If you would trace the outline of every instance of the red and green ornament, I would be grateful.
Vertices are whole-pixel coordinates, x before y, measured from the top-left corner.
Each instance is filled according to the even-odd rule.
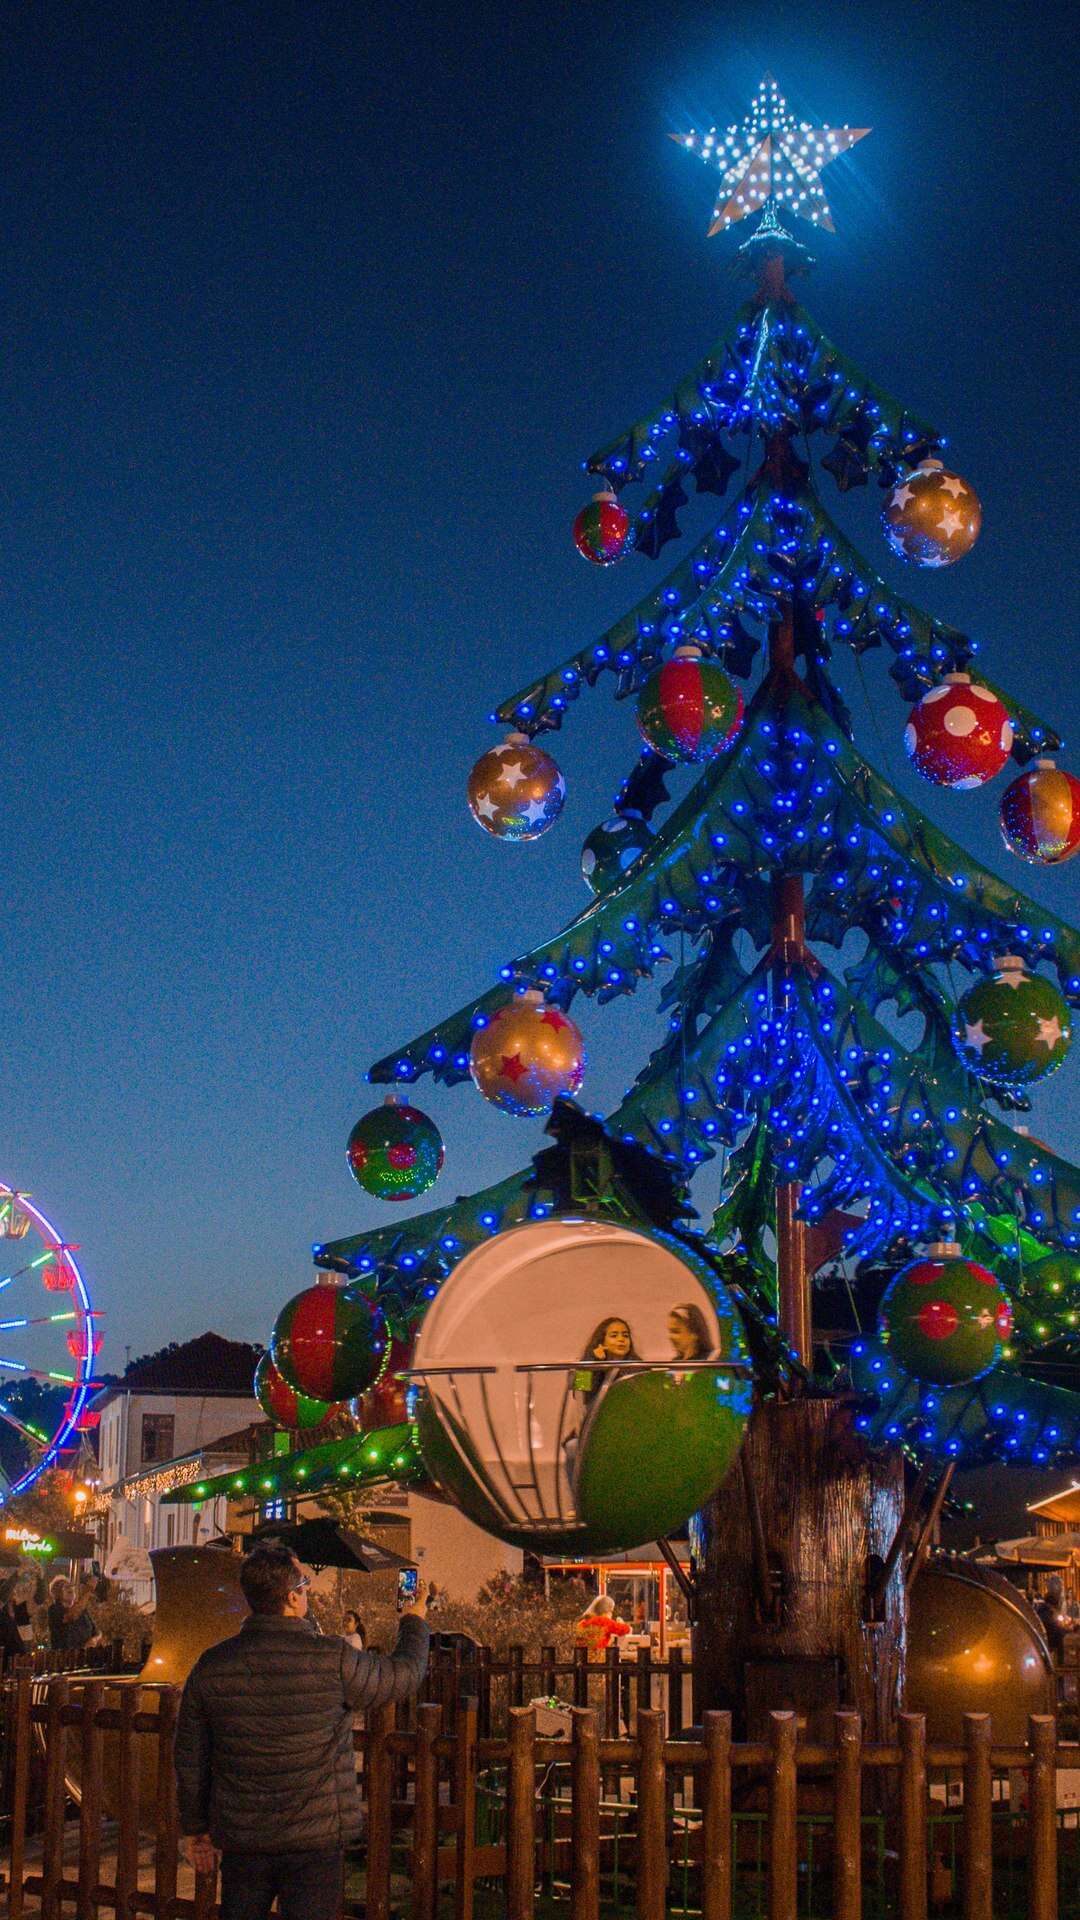
[[[997,1364],[1012,1328],[1012,1309],[995,1276],[988,1269],[962,1256],[956,1243],[940,1243],[904,1268],[892,1280],[881,1301],[878,1318],[878,1336],[901,1367],[916,1380],[944,1387],[977,1379]]]
[[[1010,850],[1029,863],[1041,865],[1063,864],[1080,850],[1080,779],[1056,767],[1053,759],[1041,758],[1009,785],[1002,798],[1000,816],[1003,837]]]
[[[1053,983],[1040,975],[1028,974],[1021,957],[1008,955],[994,961],[994,974],[976,982],[960,999],[953,1025],[953,1039],[959,1056],[971,1071],[990,1083],[1013,1087],[1029,1086],[1044,1079],[1061,1067],[1071,1045],[1071,1016],[1067,1002]]]
[[[573,527],[573,539],[578,551],[588,560],[600,566],[609,566],[619,559],[626,549],[630,525],[630,516],[610,488],[599,492],[576,516]]]
[[[403,1424],[410,1419],[407,1396],[410,1390],[410,1383],[397,1377],[412,1366],[415,1339],[410,1335],[404,1339],[393,1337],[386,1354],[384,1365],[377,1380],[361,1395],[350,1403],[350,1411],[361,1431],[367,1432]]]
[[[639,811],[614,814],[591,831],[584,842],[581,857],[581,871],[586,884],[594,895],[601,895],[617,885],[629,869],[651,845],[655,836]]]
[[[443,1165],[444,1149],[440,1133],[429,1117],[394,1094],[388,1094],[382,1104],[358,1119],[349,1136],[346,1151],[349,1168],[359,1185],[372,1196],[393,1202],[415,1199],[433,1185]]]
[[[257,1364],[253,1385],[255,1397],[272,1424],[280,1428],[291,1430],[313,1431],[344,1410],[341,1404],[316,1399],[298,1392],[287,1382],[274,1364],[270,1352],[265,1352]]]
[[[718,664],[702,658],[696,647],[678,648],[672,658],[661,665],[646,681],[639,696],[637,714],[639,728],[647,744],[657,752],[686,763],[701,763],[721,753],[734,739],[742,723],[744,706],[741,692]]]
[[[960,790],[976,789],[994,777],[1006,763],[1013,745],[1013,727],[1006,710],[996,694],[964,673],[951,673],[938,685],[928,690],[910,712],[904,736],[905,747],[916,769],[930,782]]]
[[[333,1284],[318,1284],[308,1287],[288,1302],[279,1315],[271,1335],[270,1351],[275,1367],[299,1393],[330,1402],[346,1401],[363,1392],[378,1377],[388,1342],[382,1314],[375,1305]]]

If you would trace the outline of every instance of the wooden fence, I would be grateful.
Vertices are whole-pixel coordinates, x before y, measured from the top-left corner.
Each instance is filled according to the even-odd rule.
[[[476,1700],[480,1737],[507,1732],[509,1710],[522,1707],[535,1698],[557,1698],[569,1705],[596,1710],[603,1737],[615,1738],[630,1730],[640,1710],[657,1709],[663,1713],[667,1734],[676,1737],[693,1718],[690,1701],[691,1665],[680,1647],[671,1648],[666,1661],[656,1661],[647,1646],[630,1655],[620,1655],[617,1644],[612,1644],[603,1660],[590,1662],[586,1649],[576,1649],[570,1659],[560,1659],[554,1646],[544,1647],[531,1659],[522,1645],[511,1645],[503,1656],[495,1656],[489,1647],[458,1644],[442,1647],[433,1646],[421,1698],[440,1705],[447,1730],[453,1727],[458,1701],[467,1697]]]
[[[506,1737],[482,1736],[475,1701],[460,1704],[452,1731],[444,1729],[440,1707],[428,1701],[401,1727],[389,1708],[356,1735],[368,1807],[367,1836],[347,1883],[345,1911],[362,1911],[368,1919],[532,1920],[562,1909],[573,1920],[623,1914],[646,1920],[681,1914],[716,1920],[739,1917],[928,1920],[932,1909],[972,1920],[1063,1920],[1080,1885],[1076,1832],[1058,1813],[1058,1770],[1080,1767],[1080,1748],[1058,1748],[1053,1719],[1033,1718],[1025,1747],[995,1749],[987,1716],[967,1715],[962,1747],[928,1750],[921,1716],[901,1715],[896,1746],[863,1746],[858,1715],[837,1713],[831,1745],[801,1744],[794,1714],[773,1713],[765,1741],[733,1744],[729,1715],[711,1712],[697,1738],[666,1740],[658,1711],[639,1709],[634,1739],[603,1739],[595,1710],[577,1708],[569,1741],[538,1738],[532,1709],[512,1707]],[[178,1690],[90,1677],[37,1681],[25,1673],[4,1684],[5,1733],[12,1755],[13,1798],[4,1895],[7,1920],[87,1920],[98,1913],[209,1920],[216,1913],[214,1884],[179,1875],[171,1747]],[[32,1836],[26,1817],[34,1765],[43,1767],[42,1830]],[[73,1807],[67,1783],[78,1774],[81,1803]]]

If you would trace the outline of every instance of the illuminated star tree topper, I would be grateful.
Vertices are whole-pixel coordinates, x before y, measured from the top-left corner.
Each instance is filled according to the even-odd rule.
[[[773,76],[767,74],[760,82],[748,120],[723,132],[716,129],[673,136],[680,144],[722,170],[710,235],[724,230],[771,202],[832,232],[834,225],[819,176],[826,165],[870,132],[870,128],[830,127],[818,128],[795,120]]]

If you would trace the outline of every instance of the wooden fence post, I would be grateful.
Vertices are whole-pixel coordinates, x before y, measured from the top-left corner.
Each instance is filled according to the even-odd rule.
[[[103,1734],[97,1718],[103,1706],[104,1688],[99,1680],[83,1686],[81,1697],[82,1713],[79,1772],[80,1788],[77,1920],[95,1920],[99,1910],[93,1894],[100,1880],[100,1848],[102,1817]]]
[[[8,1920],[23,1920],[24,1904],[23,1886],[27,1808],[29,1788],[31,1733],[31,1677],[28,1670],[18,1672],[14,1679],[6,1681],[4,1703],[12,1749],[11,1776],[12,1803],[8,1885]]]
[[[962,1834],[962,1920],[993,1920],[991,1808],[992,1794],[990,1717],[985,1714],[965,1713],[963,1717],[964,1747]]]
[[[637,1720],[638,1762],[637,1911],[638,1920],[664,1920],[666,1909],[668,1862],[666,1807],[666,1782],[662,1738],[661,1716],[650,1708],[639,1709]]]
[[[485,1738],[491,1737],[492,1729],[492,1691],[491,1648],[485,1645],[480,1648],[477,1667],[478,1729],[480,1737]]]
[[[137,1889],[138,1866],[140,1778],[141,1756],[139,1745],[140,1737],[133,1724],[140,1707],[141,1687],[137,1681],[124,1683],[120,1689],[118,1824],[116,1862],[116,1920],[136,1920],[132,1901]]]
[[[584,1709],[590,1705],[589,1691],[590,1666],[588,1649],[584,1647],[576,1647],[573,1651],[573,1705]]]
[[[45,1719],[46,1765],[43,1820],[41,1920],[60,1920],[61,1908],[60,1884],[63,1876],[63,1854],[67,1736],[62,1717],[68,1704],[69,1682],[58,1676],[49,1681],[46,1693],[46,1715]]]
[[[609,1739],[618,1739],[620,1731],[620,1655],[617,1645],[613,1643],[606,1650],[604,1658],[604,1736]]]
[[[600,1902],[599,1852],[600,1846],[600,1774],[597,1718],[593,1710],[575,1708],[572,1721],[571,1798],[572,1841],[571,1854],[571,1920],[599,1920]]]
[[[793,1711],[769,1713],[769,1791],[768,1872],[770,1920],[797,1920],[797,1793],[796,1760],[797,1718]]]
[[[391,1703],[374,1710],[367,1717],[364,1778],[368,1808],[365,1911],[370,1920],[389,1920],[390,1906],[391,1824],[391,1757],[387,1742],[395,1723],[395,1709]]]
[[[475,1894],[477,1731],[477,1706],[474,1698],[461,1702],[457,1725],[454,1764],[454,1802],[458,1812],[457,1853],[454,1920],[473,1920]]]
[[[524,1681],[524,1648],[520,1645],[513,1645],[508,1648],[509,1664],[508,1689],[509,1702],[510,1707],[521,1707],[525,1704]]]
[[[439,1805],[438,1762],[434,1746],[440,1730],[441,1716],[439,1708],[433,1702],[419,1705],[416,1717],[412,1854],[413,1908],[414,1920],[435,1920],[438,1903],[438,1811]]]
[[[535,1909],[536,1845],[536,1810],[535,1713],[533,1709],[517,1708],[510,1711],[509,1742],[509,1770],[506,1820],[507,1864],[506,1890],[507,1920],[533,1920]]]
[[[725,1711],[708,1711],[704,1716],[703,1728],[706,1753],[702,1799],[702,1920],[731,1920],[733,1884],[731,1746],[731,1714]]]
[[[684,1723],[683,1705],[684,1675],[683,1652],[681,1647],[676,1646],[669,1650],[667,1676],[667,1737],[672,1738],[681,1733]]]
[[[1028,1805],[1028,1920],[1058,1920],[1056,1796],[1056,1724],[1051,1716],[1031,1716],[1028,1723],[1030,1754]]]
[[[636,1648],[636,1701],[638,1713],[652,1710],[652,1655],[650,1646],[646,1645]]]
[[[173,1759],[173,1743],[179,1708],[180,1689],[169,1685],[160,1690],[158,1704],[154,1884],[157,1906],[155,1920],[173,1920],[177,1890],[179,1831],[179,1815]],[[87,1920],[94,1920],[88,1908]]]
[[[903,1712],[899,1717],[899,1738],[901,1753],[899,1839],[900,1843],[899,1882],[901,1920],[927,1920],[927,1805],[925,1716]]]
[[[836,1748],[834,1792],[833,1920],[861,1920],[862,1908],[862,1726],[860,1714],[850,1712],[837,1712],[834,1717]]]

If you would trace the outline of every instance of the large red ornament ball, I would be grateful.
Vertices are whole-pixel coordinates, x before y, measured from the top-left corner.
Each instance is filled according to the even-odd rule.
[[[657,752],[686,763],[701,763],[721,753],[734,739],[742,723],[744,707],[742,693],[718,664],[702,659],[696,647],[680,648],[647,679],[639,695],[637,715],[639,728],[647,744]]]
[[[491,749],[482,755],[470,772],[467,790],[468,805],[477,824],[497,838],[512,841],[531,841],[540,837],[558,818],[565,796],[565,783],[556,762],[541,749],[532,744],[524,734],[512,733],[502,745]]]
[[[883,512],[883,527],[888,544],[898,556],[921,567],[936,568],[951,565],[964,556],[976,542],[981,526],[981,505],[973,488],[960,477],[944,470],[941,461],[927,459],[903,478],[890,495]]]
[[[578,514],[573,524],[573,539],[579,553],[594,564],[608,566],[618,560],[625,551],[630,525],[630,517],[613,492],[606,489],[597,494]]]
[[[470,1070],[475,1083],[485,1098],[513,1116],[530,1117],[549,1111],[557,1096],[578,1093],[584,1077],[584,1047],[581,1032],[569,1017],[554,1006],[549,1006],[540,992],[528,992],[512,999],[474,1032],[470,1052]]]
[[[444,1148],[438,1129],[424,1113],[391,1093],[382,1104],[360,1118],[349,1135],[346,1151],[348,1165],[355,1179],[366,1192],[391,1202],[412,1200],[433,1186],[444,1161]]]
[[[350,1403],[350,1410],[361,1431],[368,1432],[406,1423],[410,1417],[407,1399],[410,1383],[396,1377],[411,1367],[415,1340],[410,1336],[405,1339],[393,1338],[385,1356],[385,1362],[378,1379],[361,1395]]]
[[[279,1315],[271,1335],[270,1354],[277,1369],[298,1392],[327,1401],[346,1401],[364,1391],[379,1374],[388,1341],[381,1311],[366,1299],[357,1298],[335,1285],[315,1285],[308,1287],[288,1302]]]
[[[1080,779],[1057,768],[1053,760],[1044,758],[1025,771],[1008,786],[1002,798],[1000,816],[1003,837],[1011,851],[1032,864],[1048,865],[1064,863],[1080,850]]]
[[[344,1411],[342,1404],[323,1401],[297,1392],[283,1377],[268,1352],[263,1354],[257,1365],[253,1384],[255,1397],[272,1424],[282,1429],[310,1431],[319,1428],[332,1417]]]
[[[904,735],[906,749],[917,770],[931,782],[963,791],[983,785],[1000,771],[1010,755],[1013,739],[1012,722],[997,695],[965,673],[952,673],[925,694],[911,711]]]
[[[889,1284],[879,1307],[878,1330],[882,1342],[906,1372],[919,1381],[945,1386],[976,1379],[996,1365],[1012,1328],[1012,1309],[992,1272],[961,1255],[957,1245],[944,1242],[902,1269]]]

